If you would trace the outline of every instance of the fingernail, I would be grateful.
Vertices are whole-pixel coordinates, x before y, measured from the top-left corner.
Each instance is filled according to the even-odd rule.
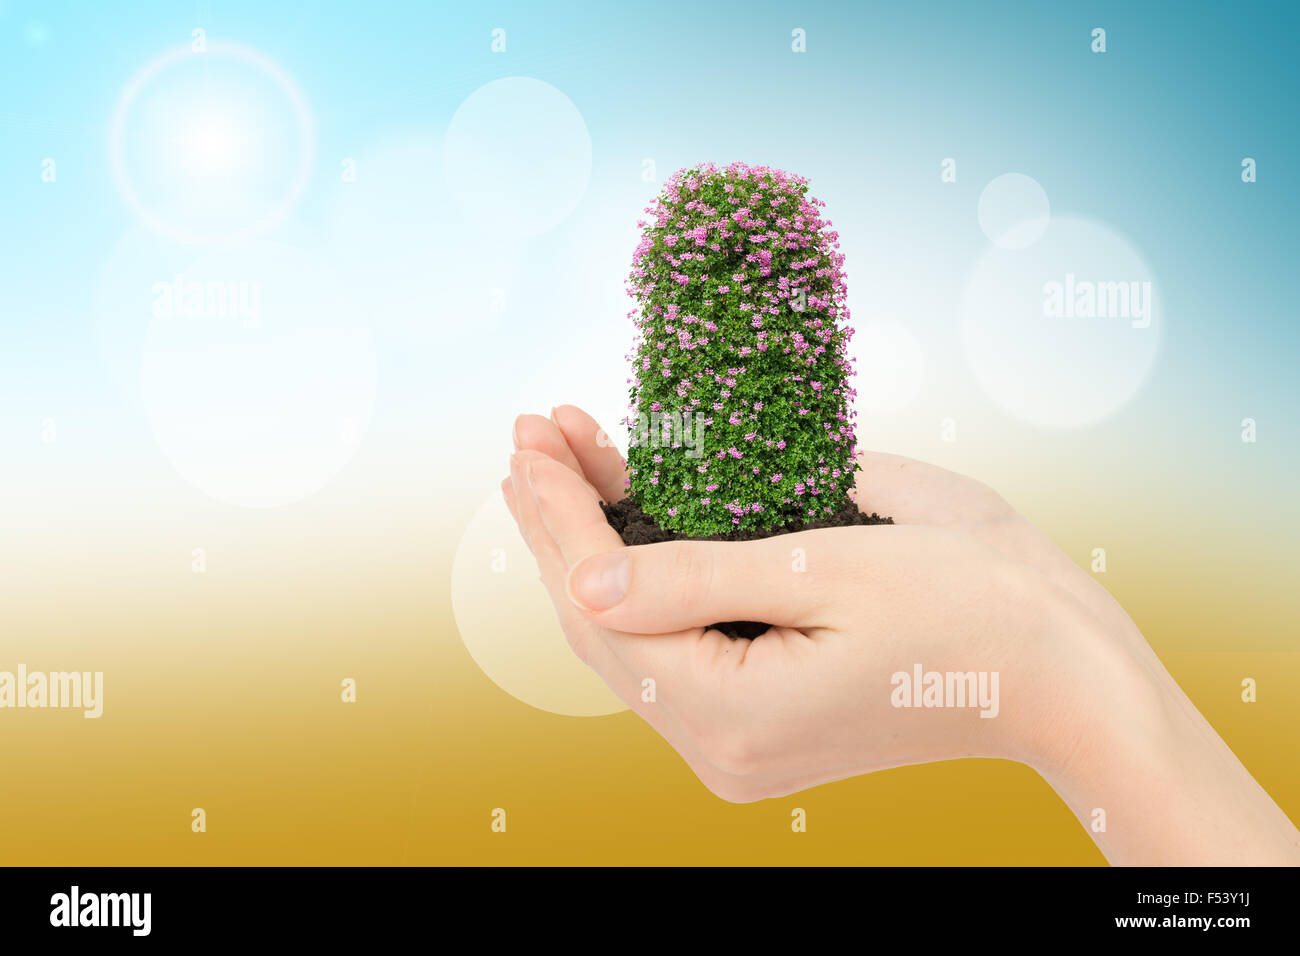
[[[630,563],[624,551],[590,556],[584,559],[571,570],[568,581],[569,597],[580,607],[589,611],[601,611],[614,607],[626,597],[630,584]]]
[[[534,470],[532,462],[528,462],[525,467],[525,478],[530,490],[535,491],[534,480]]]
[[[518,434],[518,416],[512,426],[512,437],[513,445],[516,451],[520,450],[521,446]]]
[[[559,426],[557,415],[558,407],[552,407],[550,415],[552,422]]]

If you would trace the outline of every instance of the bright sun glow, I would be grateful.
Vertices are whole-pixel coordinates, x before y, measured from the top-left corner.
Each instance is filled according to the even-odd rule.
[[[252,48],[211,40],[202,58],[196,59],[189,43],[182,44],[146,63],[128,82],[117,99],[109,129],[109,159],[114,182],[124,201],[150,229],[186,245],[256,237],[281,222],[302,197],[314,166],[315,132],[310,109],[295,81],[279,65]]]
[[[241,163],[246,145],[242,130],[230,117],[218,114],[199,114],[189,119],[182,128],[180,139],[182,158],[186,169],[197,175],[213,175],[233,172]]]

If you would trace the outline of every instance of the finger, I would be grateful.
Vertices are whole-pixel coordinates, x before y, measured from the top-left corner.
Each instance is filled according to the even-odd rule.
[[[609,525],[591,488],[573,473],[554,462],[543,460],[529,463],[530,487],[543,524],[566,564],[573,565],[592,553],[627,552],[620,537]],[[618,628],[601,626],[599,634],[634,674],[653,678],[662,686],[674,688],[678,700],[689,700],[691,692],[700,689],[707,676],[705,670],[692,665],[701,660],[715,660],[731,642],[718,631],[706,633],[699,627],[645,629],[637,634],[623,633]]]
[[[501,482],[500,486],[506,505],[512,517],[518,525],[519,520],[517,512],[517,507],[511,478],[508,476]]]
[[[668,670],[646,665],[644,656],[630,654],[636,669],[632,670],[614,646],[626,640],[622,635],[612,637],[586,618],[569,599],[566,591],[567,567],[558,548],[539,520],[534,497],[527,490],[516,496],[515,483],[526,481],[526,471],[532,465],[545,461],[548,467],[564,468],[556,462],[546,459],[538,453],[525,451],[512,457],[512,474],[516,477],[502,482],[503,491],[519,523],[527,523],[542,574],[542,583],[547,587],[570,646],[583,662],[593,669],[619,698],[645,720],[673,746],[702,780],[716,789],[724,777],[708,764],[697,744],[668,707],[661,705],[655,697],[644,698],[643,679]],[[569,469],[574,485],[587,500],[594,500],[595,492]],[[677,695],[671,692],[666,695],[673,700]]]
[[[626,462],[607,434],[590,415],[573,405],[562,405],[552,410],[552,418],[581,467],[582,473],[607,503],[615,503],[627,496],[627,473]]]
[[[829,609],[843,567],[844,536],[811,532],[744,542],[674,541],[591,555],[569,570],[568,594],[590,619],[603,626],[634,633],[648,633],[739,620],[806,629],[831,626]],[[566,542],[556,541],[562,554],[569,554]],[[544,523],[550,512],[543,510]]]
[[[619,674],[630,678],[629,684],[615,683],[602,672],[608,684],[679,752],[707,787],[728,799],[750,800],[785,786],[783,778],[747,774],[739,777],[716,765],[704,752],[708,737],[743,720],[743,707],[737,710],[736,694],[722,693],[721,679],[737,673],[747,650],[758,645],[750,641],[733,641],[716,631],[695,627],[670,633],[632,634],[600,627],[593,646],[611,652],[622,666]],[[557,462],[541,458],[529,460],[526,475],[547,532],[566,562],[594,547],[623,548],[620,537],[610,529],[591,487]],[[656,692],[648,698],[642,693],[649,682]],[[556,600],[568,598],[563,590]]]
[[[516,521],[525,542],[536,558],[543,575],[567,573],[567,566],[558,548],[547,531],[537,507],[535,498],[528,489],[526,469],[533,461],[548,460],[539,452],[525,450],[514,454],[510,457],[510,481],[515,503]]]
[[[529,458],[525,476],[533,499],[531,504],[568,565],[594,552],[624,548],[620,535],[610,526],[600,505],[601,500],[596,490],[581,477],[548,458]]]
[[[596,671],[610,688],[627,703],[632,704],[638,689],[609,649],[601,645],[597,635],[598,627],[584,618],[568,599],[565,589],[568,568],[560,551],[547,531],[538,513],[534,496],[527,488],[525,470],[535,461],[551,461],[537,452],[526,450],[511,456],[511,478],[502,484],[508,486],[507,501],[515,503],[512,510],[521,532],[537,560],[542,583],[547,589],[571,648],[582,661]],[[551,462],[556,467],[565,467]]]
[[[583,474],[581,465],[569,447],[563,434],[554,421],[539,415],[525,414],[517,417],[514,424],[513,437],[516,451],[531,450],[539,452],[554,460],[566,465],[579,474]]]
[[[627,633],[658,634],[734,620],[747,620],[794,627],[824,627],[821,610],[827,599],[827,583],[840,563],[831,553],[840,538],[780,535],[751,542],[676,541],[627,549],[593,502],[587,485],[564,477],[541,461],[531,467],[532,488],[541,518],[569,567],[568,595],[600,626]],[[821,552],[813,561],[806,549],[813,545]]]

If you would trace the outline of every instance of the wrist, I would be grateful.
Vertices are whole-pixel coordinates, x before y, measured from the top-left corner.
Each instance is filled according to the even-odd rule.
[[[1112,634],[1087,613],[1069,609],[1068,602],[1053,631],[1063,653],[1044,672],[1062,691],[1025,740],[1025,759],[1063,799],[1111,863],[1133,865],[1296,865],[1300,860],[1300,834],[1236,758],[1152,654],[1143,654],[1121,635]]]
[[[1051,585],[1042,593],[1043,640],[1038,644],[1041,652],[1034,664],[1034,709],[1020,739],[1021,759],[1050,781],[1071,789],[1081,789],[1086,781],[1095,780],[1103,767],[1148,765],[1168,758],[1180,733],[1178,712],[1171,710],[1168,694],[1159,674],[1074,597]]]

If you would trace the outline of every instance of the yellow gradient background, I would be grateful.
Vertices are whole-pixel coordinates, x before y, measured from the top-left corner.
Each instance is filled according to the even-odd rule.
[[[512,699],[481,672],[458,637],[450,603],[451,556],[491,483],[486,476],[508,451],[494,445],[481,468],[435,502],[422,488],[390,478],[383,494],[359,493],[378,477],[359,467],[302,505],[262,513],[194,502],[194,494],[178,484],[143,498],[110,489],[83,502],[85,511],[37,510],[5,540],[6,606],[3,669],[105,671],[105,713],[98,721],[58,710],[1,711],[0,864],[763,864],[1103,864],[1085,832],[1035,772],[1005,761],[969,760],[891,770],[752,805],[730,806],[709,794],[665,743],[632,713],[582,718],[555,716]],[[1067,489],[1065,467],[1054,492],[1007,460],[963,461],[953,447],[944,462],[998,483],[1075,559],[1086,564],[1092,547],[1108,548],[1107,586],[1126,604],[1182,687],[1291,818],[1300,816],[1294,733],[1300,722],[1300,657],[1290,651],[1297,619],[1284,542],[1252,526],[1268,502],[1238,502],[1236,513],[1198,526],[1184,517],[1212,507],[1191,492],[1127,491],[1100,466]],[[106,505],[121,494],[154,517],[146,524]],[[1240,702],[1243,677],[1259,681],[1258,703]],[[357,680],[358,703],[340,703],[340,680]],[[808,811],[808,833],[790,832],[793,807]],[[208,573],[191,572],[193,547],[206,548]],[[207,811],[207,833],[189,830],[194,807]],[[491,832],[491,811],[507,810],[507,833]]]

